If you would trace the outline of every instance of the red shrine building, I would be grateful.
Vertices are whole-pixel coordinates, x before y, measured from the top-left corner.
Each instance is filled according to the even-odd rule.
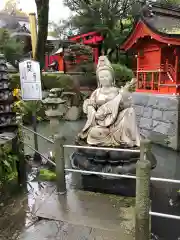
[[[137,63],[137,83],[136,92],[147,92],[163,94],[173,94],[180,95],[180,10],[173,8],[167,8],[154,4],[151,8],[147,6],[143,7],[140,16],[138,20],[135,24],[132,31],[126,40],[120,48],[126,51],[131,50],[136,53]]]
[[[98,61],[98,59],[100,55],[100,48],[102,43],[104,39],[102,35],[101,36],[100,32],[89,32],[87,33],[69,37],[69,40],[73,41],[77,43],[81,43],[82,44],[91,46],[93,50],[93,55],[94,61],[97,65]]]
[[[180,103],[180,24],[180,10],[170,7],[166,7],[155,3],[151,6],[144,6],[141,10],[139,18],[136,22],[131,32],[121,47],[124,51],[132,51],[136,59],[137,66],[135,71],[137,80],[136,92],[132,93],[133,104],[136,114],[138,127],[142,136],[149,139],[153,142],[180,151],[180,113],[179,109]]]

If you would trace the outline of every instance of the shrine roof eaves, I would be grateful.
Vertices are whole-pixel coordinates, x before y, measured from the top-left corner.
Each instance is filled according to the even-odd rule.
[[[141,13],[139,17],[136,21],[132,30],[129,35],[124,42],[121,47],[121,49],[127,50],[131,48],[138,39],[141,38],[143,34],[135,34],[136,31],[140,31],[140,30],[137,26],[141,24],[142,26],[141,31],[147,31],[145,32],[147,33],[144,32],[144,36],[149,36],[155,39],[160,42],[163,42],[169,44],[180,45],[180,11],[176,8],[174,8],[162,7],[157,4],[154,4],[152,8],[153,16],[150,17],[145,15],[146,14]],[[130,43],[130,41],[134,41],[134,43]]]

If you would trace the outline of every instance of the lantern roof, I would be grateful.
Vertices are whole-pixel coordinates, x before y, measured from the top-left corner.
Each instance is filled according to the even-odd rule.
[[[131,32],[123,44],[122,43],[121,49],[125,50],[126,51],[130,49],[135,47],[138,40],[143,38],[146,37],[151,37],[151,38],[163,43],[168,44],[176,45],[180,45],[180,11],[178,8],[169,6],[165,6],[158,4],[153,4],[150,6],[146,5],[142,8],[139,16],[135,23],[135,24]]]

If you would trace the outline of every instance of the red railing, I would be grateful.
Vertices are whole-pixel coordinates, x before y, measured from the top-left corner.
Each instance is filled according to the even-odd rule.
[[[164,64],[166,65],[161,64],[161,65],[154,66],[154,69],[149,70],[148,67],[149,66],[144,66],[138,69],[136,76],[138,80],[136,90],[138,92],[144,92],[163,93],[176,93],[176,84],[177,86],[176,79],[176,75],[174,67],[170,64]]]
[[[168,69],[167,73],[169,73],[172,78],[172,82],[175,82],[176,78],[176,75],[174,67],[172,65],[168,64]]]

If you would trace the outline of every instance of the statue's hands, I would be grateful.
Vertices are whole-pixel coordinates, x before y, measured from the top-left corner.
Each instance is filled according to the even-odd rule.
[[[95,110],[95,102],[94,101],[90,99],[86,99],[84,102],[83,107],[84,114],[85,112],[87,115],[88,109],[89,106],[94,108]]]
[[[103,111],[98,110],[95,115],[96,119],[99,120],[104,120],[106,116],[105,112]]]
[[[100,120],[104,120],[105,116],[101,114],[96,112],[95,116],[96,118],[96,119]]]

